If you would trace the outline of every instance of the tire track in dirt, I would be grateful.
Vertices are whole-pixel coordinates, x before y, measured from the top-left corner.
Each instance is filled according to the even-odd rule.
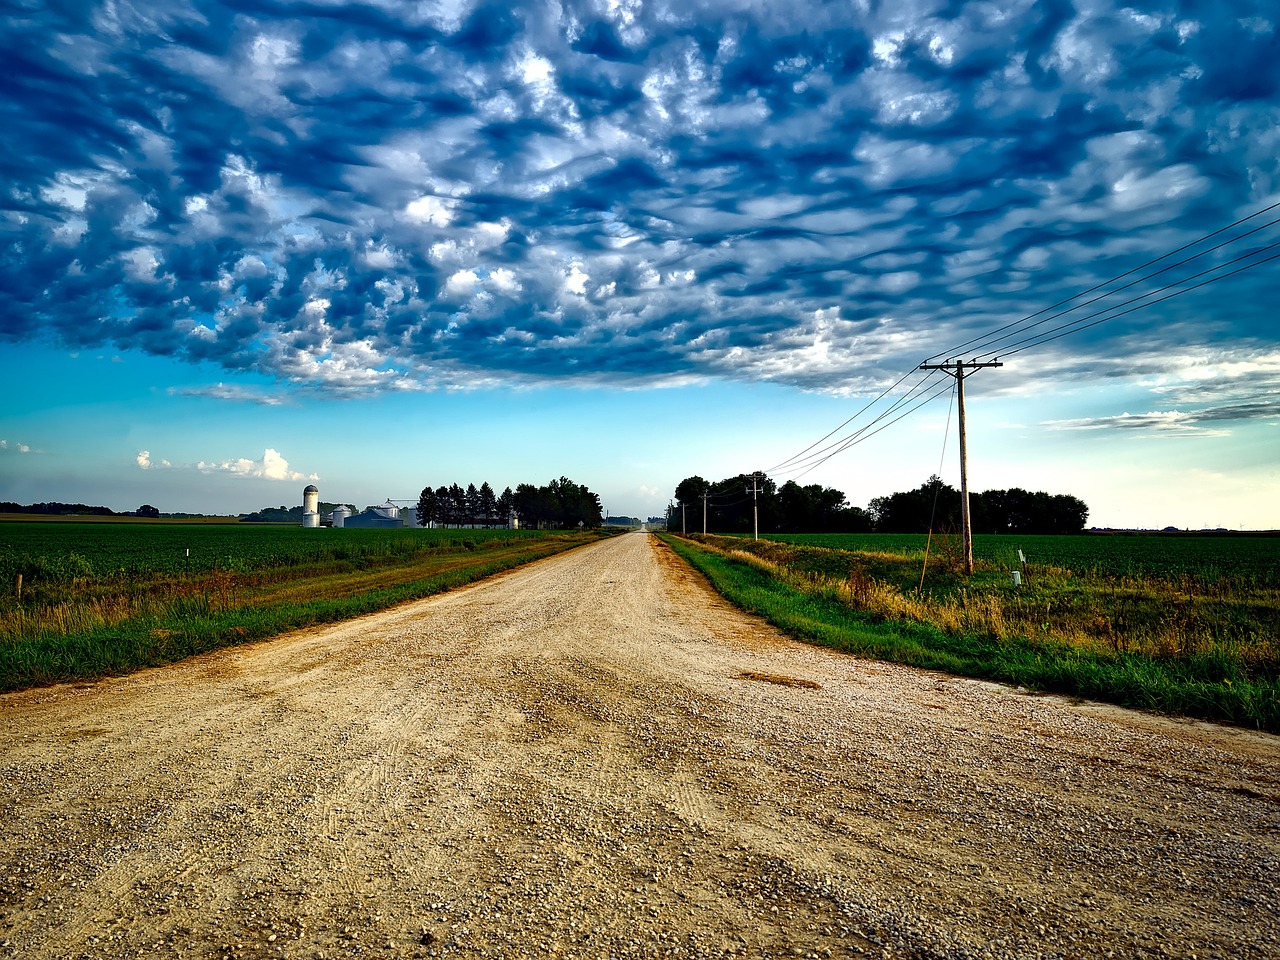
[[[728,605],[658,541],[640,533],[589,546],[427,601],[120,679],[0,696],[0,956],[44,957],[815,956],[1132,956],[1269,957],[1280,955],[1280,911],[1272,877],[1280,862],[1280,739],[1163,719],[840,656],[791,642]]]

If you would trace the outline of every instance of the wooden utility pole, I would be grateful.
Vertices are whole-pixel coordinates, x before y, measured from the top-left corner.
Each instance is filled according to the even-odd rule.
[[[705,537],[707,533],[707,502],[710,495],[709,491],[705,491],[701,496],[703,503],[703,527],[702,532]]]
[[[966,363],[958,360],[953,363],[933,364],[921,364],[919,370],[941,370],[955,377],[957,386],[957,400],[959,433],[962,523],[962,533],[965,574],[973,574],[972,532],[967,477],[967,450],[963,383],[966,369],[977,369],[987,367],[999,367],[1003,365],[1000,361],[979,362],[973,361]]]
[[[761,475],[757,472],[752,474],[751,481],[751,486],[746,488],[746,492],[751,493],[753,497],[753,539],[758,540],[758,495],[761,491],[760,484]]]

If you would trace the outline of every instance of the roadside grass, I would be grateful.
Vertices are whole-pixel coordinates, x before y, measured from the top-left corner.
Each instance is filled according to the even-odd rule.
[[[417,549],[405,548],[406,537],[388,545],[374,543],[376,532],[348,558],[326,548],[321,555],[284,564],[271,555],[255,564],[233,562],[193,573],[165,571],[93,574],[91,560],[73,553],[27,558],[27,567],[55,573],[37,579],[23,598],[11,593],[0,600],[0,692],[75,680],[89,680],[169,663],[209,650],[265,639],[288,631],[349,619],[461,586],[608,536],[598,532],[551,532],[512,537],[484,531],[441,531],[441,537],[417,531]]]
[[[1123,586],[1082,583],[1062,572],[1040,571],[1034,591],[1012,591],[1007,573],[987,570],[965,579],[941,556],[920,590],[922,555],[836,550],[709,536],[683,539],[667,533],[661,537],[736,606],[759,615],[794,637],[867,657],[1136,708],[1280,732],[1280,662],[1275,627],[1278,604],[1274,589],[1246,597],[1182,595],[1180,604],[1169,598],[1180,586],[1130,581]],[[1112,602],[1110,620],[1095,623],[1108,603]]]

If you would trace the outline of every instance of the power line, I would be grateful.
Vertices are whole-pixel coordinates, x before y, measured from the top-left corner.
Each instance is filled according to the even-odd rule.
[[[1193,286],[1170,294],[1148,303],[1138,305],[1109,317],[1105,317],[1083,326],[1067,330],[1052,337],[1045,337],[1027,345],[1000,353],[1006,357],[1014,355],[1032,347],[1056,340],[1081,330],[1090,328],[1147,307],[1157,304],[1257,267],[1280,258],[1280,252],[1253,264],[1246,265],[1221,276],[1211,278]],[[1280,246],[1279,242],[1271,246]]]
[[[994,334],[971,341],[977,345],[993,348],[1012,337],[1099,302],[1137,285],[1245,238],[1280,222],[1280,217],[1260,227],[1187,258],[1168,265],[1159,270],[1069,308],[1044,318],[1034,323],[1000,337],[994,337]],[[1112,306],[1090,316],[1098,316],[1102,312],[1120,307],[1179,285],[1197,277],[1248,258],[1280,244],[1274,243],[1209,268],[1197,274],[1166,284],[1140,296]],[[988,349],[977,355],[994,356],[1001,352],[995,349]],[[1068,323],[1050,329],[1052,333],[1076,321],[1068,321]]]
[[[866,427],[844,441],[829,453],[808,463],[793,479],[798,479],[825,463],[832,458],[859,443],[866,441],[951,390],[951,386],[948,382],[921,400],[909,409],[904,411],[894,418],[883,424],[875,430],[867,432]]]
[[[1279,246],[1280,242],[1268,245],[1088,315],[1071,320],[1030,335],[1029,331],[1152,279],[1280,223],[1279,217],[1107,292],[1029,325],[1026,323],[1131,276],[1280,207],[1280,200],[1233,222],[1027,316],[996,328],[928,358],[953,357],[966,347],[977,345],[990,348],[1003,344],[1003,350],[987,349],[973,359],[1013,355],[1126,315],[1275,260],[1270,256],[1157,299],[1150,298]],[[834,429],[798,453],[770,468],[769,473],[793,473],[799,478],[850,447],[878,433],[941,394],[940,390],[896,417],[892,415],[928,384],[928,377],[917,382],[885,410],[851,434],[827,443],[871,410],[925,364],[908,371]],[[875,430],[870,429],[883,420],[888,420]]]
[[[1107,280],[1103,281],[1067,298],[1020,319],[1005,324],[993,330],[926,358],[925,363],[931,362],[941,357],[951,357],[958,354],[967,347],[1003,331],[1020,325],[1045,313],[1066,305],[1081,297],[1105,287],[1122,279],[1203,242],[1270,211],[1280,207],[1280,200],[1247,216],[1178,247]],[[1242,236],[1248,236],[1258,230],[1252,230]],[[1237,237],[1227,243],[1235,242],[1243,237]]]
[[[816,443],[791,459],[770,469],[769,473],[785,473],[804,468],[807,464],[816,459],[827,459],[821,455],[833,450],[838,452],[867,431],[881,420],[889,416],[901,406],[905,404],[931,380],[936,376],[932,373],[920,380],[898,398],[885,410],[853,433],[815,451]],[[855,418],[851,418],[826,436],[832,436]],[[898,381],[899,384],[917,370],[912,370]],[[877,400],[882,399],[889,391],[884,391]],[[868,409],[873,404],[868,404],[860,413]]]

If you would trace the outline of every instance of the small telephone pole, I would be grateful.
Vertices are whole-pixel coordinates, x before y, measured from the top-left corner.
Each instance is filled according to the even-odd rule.
[[[752,494],[753,498],[753,539],[758,540],[758,494],[763,491],[760,486],[761,475],[758,472],[751,475],[751,486],[746,487],[746,492]]]
[[[707,502],[710,495],[709,491],[704,491],[701,496],[703,503],[703,528],[702,532],[705,537],[707,533]]]
[[[968,363],[957,360],[953,363],[933,364],[921,364],[919,370],[941,370],[955,377],[957,386],[957,399],[959,434],[962,518],[962,533],[965,574],[973,574],[972,532],[967,477],[967,452],[963,382],[966,369],[974,370],[989,367],[1001,367],[1003,364],[997,360],[982,362],[972,361]]]

